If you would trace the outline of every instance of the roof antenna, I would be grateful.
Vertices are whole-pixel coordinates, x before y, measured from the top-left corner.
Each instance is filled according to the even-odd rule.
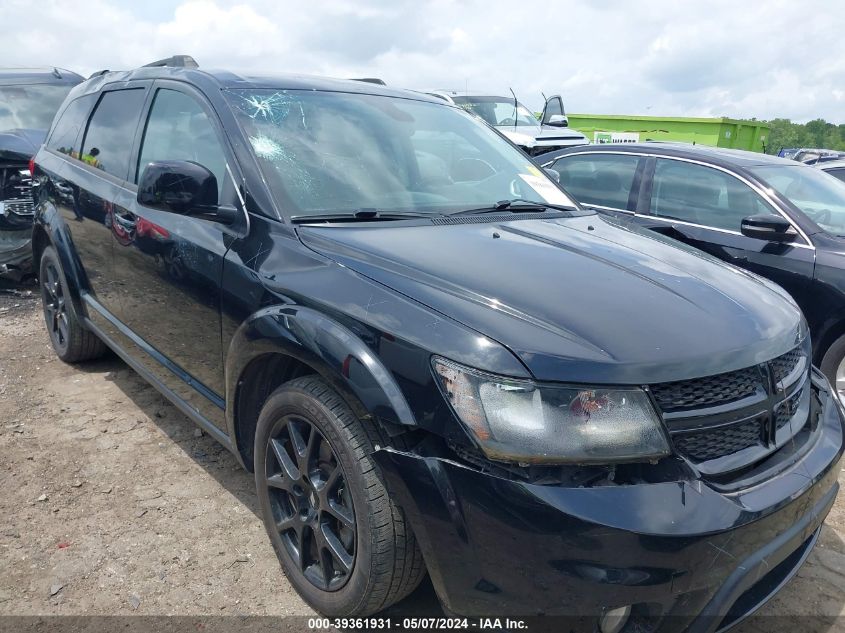
[[[516,95],[512,88],[508,88],[513,96],[514,100],[514,110],[513,119],[514,123],[513,124],[516,129],[517,125],[517,121],[518,101]]]

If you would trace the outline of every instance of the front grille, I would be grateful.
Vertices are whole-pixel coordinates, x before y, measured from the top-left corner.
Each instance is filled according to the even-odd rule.
[[[32,181],[27,165],[7,165],[0,168],[0,200],[3,204],[3,213],[11,213],[21,216],[29,216],[33,215],[34,204],[32,196]]]
[[[654,385],[651,389],[658,404],[664,412],[678,411],[692,407],[704,407],[730,403],[749,396],[757,392],[758,388],[762,388],[762,382],[759,370],[755,367],[702,378]]]
[[[787,378],[803,359],[805,355],[800,348],[796,348],[791,351],[775,359],[770,363],[775,381],[780,382]]]
[[[720,429],[680,435],[674,440],[676,448],[694,460],[699,462],[712,460],[761,444],[764,416],[759,416],[752,420]]]
[[[716,475],[741,469],[766,457],[783,445],[784,433],[791,438],[804,424],[797,425],[791,433],[785,430],[800,408],[802,395],[809,377],[809,359],[805,350],[799,346],[767,363],[739,370],[701,378],[651,385],[650,390],[668,428],[677,452],[696,464],[702,473]],[[724,459],[743,451],[741,456]]]
[[[777,430],[779,430],[788,424],[799,407],[801,397],[803,393],[803,389],[799,389],[790,397],[779,405],[778,406],[775,411],[775,425]]]

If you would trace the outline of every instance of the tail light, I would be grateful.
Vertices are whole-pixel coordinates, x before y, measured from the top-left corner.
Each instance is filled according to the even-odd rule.
[[[29,168],[30,176],[34,178],[35,172],[35,157],[33,156],[29,161]]]

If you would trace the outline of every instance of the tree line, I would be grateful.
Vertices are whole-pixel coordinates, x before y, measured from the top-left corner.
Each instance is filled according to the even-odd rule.
[[[820,148],[845,151],[845,124],[834,124],[821,119],[815,119],[803,124],[793,122],[788,119],[777,118],[767,122],[770,126],[770,131],[766,149],[767,153],[775,154],[782,148]]]

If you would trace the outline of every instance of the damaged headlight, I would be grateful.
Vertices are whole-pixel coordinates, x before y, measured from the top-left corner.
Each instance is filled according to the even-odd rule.
[[[558,464],[569,463],[579,464],[653,460],[669,454],[669,445],[661,423],[645,392],[640,389],[609,389],[597,387],[539,386],[530,381],[516,380],[483,373],[440,358],[434,358],[433,366],[442,391],[456,413],[488,458],[506,462]]]

